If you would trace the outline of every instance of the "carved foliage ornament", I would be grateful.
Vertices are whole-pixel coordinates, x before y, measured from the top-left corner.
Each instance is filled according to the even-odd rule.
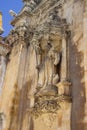
[[[20,41],[18,40],[25,41],[25,43],[28,43],[29,41],[29,37],[30,37],[32,33],[29,31],[28,30],[26,25],[22,25],[12,30],[8,36],[5,41],[7,41],[5,42],[11,45],[16,44],[16,42]]]
[[[71,101],[71,97],[66,95],[65,96],[63,91],[62,95],[59,95],[59,88],[60,76],[58,71],[58,67],[57,65],[61,64],[60,56],[60,52],[55,49],[55,45],[48,39],[48,41],[46,43],[44,48],[46,48],[41,52],[43,53],[37,53],[37,52],[43,48],[40,48],[42,44],[40,44],[37,42],[37,38],[35,38],[34,42],[33,40],[34,49],[39,50],[37,51],[36,51],[37,63],[36,67],[38,71],[38,80],[36,88],[36,92],[34,96],[35,101],[34,102],[34,107],[30,108],[27,109],[36,117],[38,117],[43,114],[50,113],[56,113],[60,108],[61,110],[63,102],[69,102]],[[65,85],[63,85],[64,90],[65,89]],[[66,88],[68,86],[67,84]]]
[[[47,113],[56,114],[58,110],[62,108],[62,104],[64,101],[71,102],[71,98],[69,96],[65,96],[63,95],[59,96],[55,95],[57,96],[40,96],[35,98],[35,104],[33,108],[28,109],[30,112],[30,114],[31,112],[34,117],[35,115],[35,118],[38,118],[39,116]]]

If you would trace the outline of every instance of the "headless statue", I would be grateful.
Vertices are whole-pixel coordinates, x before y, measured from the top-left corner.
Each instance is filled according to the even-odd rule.
[[[45,56],[44,61],[41,65],[41,68],[39,70],[38,85],[41,89],[41,91],[48,88],[50,86],[48,85],[53,85],[57,84],[59,80],[59,76],[57,71],[56,68],[60,61],[60,56],[59,52],[55,51],[54,47],[53,46],[49,44],[48,46],[47,44],[47,51]]]

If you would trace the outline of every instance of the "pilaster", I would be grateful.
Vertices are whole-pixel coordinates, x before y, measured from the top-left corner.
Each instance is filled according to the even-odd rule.
[[[85,109],[85,113],[84,122],[87,123],[87,48],[86,50],[87,46],[87,1],[85,0],[85,9],[84,13],[83,26],[83,42],[84,46],[83,44],[84,48],[84,74],[85,82],[84,80],[85,84],[85,88],[86,100]],[[85,124],[85,130],[87,129],[87,127]]]

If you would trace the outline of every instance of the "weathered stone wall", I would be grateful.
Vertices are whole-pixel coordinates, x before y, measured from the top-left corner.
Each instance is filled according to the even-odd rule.
[[[15,26],[14,30],[16,30],[19,35],[14,37],[13,32],[10,36],[11,36],[10,44],[13,45],[12,49],[7,66],[4,84],[3,88],[1,106],[0,111],[4,113],[5,117],[5,123],[4,130],[12,129],[16,129],[20,130],[24,129],[33,130],[55,130],[53,129],[60,130],[87,130],[86,120],[87,116],[86,109],[86,99],[87,95],[86,91],[87,87],[86,79],[87,62],[86,64],[87,54],[86,47],[87,31],[86,26],[87,22],[86,6],[85,0],[84,1],[80,0],[66,0],[65,2],[61,0],[55,3],[55,1],[45,0],[37,6],[37,8],[30,13],[30,12],[22,14],[23,12],[18,15],[11,23]],[[60,34],[60,30],[51,30],[51,36],[50,34],[52,45],[56,46],[57,52],[59,48],[62,57],[60,67],[59,80],[61,83],[61,77],[65,77],[66,81],[70,81],[72,85],[71,84],[71,89],[72,103],[68,102],[61,102],[61,109],[57,111],[57,114],[50,113],[43,114],[43,116],[40,112],[40,116],[37,118],[34,117],[31,110],[34,106],[36,100],[34,96],[36,92],[38,79],[38,74],[43,82],[44,82],[47,77],[43,76],[43,69],[40,69],[40,75],[38,73],[37,58],[40,58],[35,49],[35,47],[42,47],[43,52],[42,50],[43,58],[42,60],[45,64],[47,59],[44,58],[48,53],[45,51],[50,30],[47,26],[47,21],[49,24],[52,19],[52,15],[55,20],[51,23],[50,28],[54,25],[56,25],[56,17],[53,11],[55,6],[58,11],[59,16],[57,20],[62,22],[65,18],[68,26],[68,30],[62,30]],[[40,46],[33,41],[33,40],[40,41]],[[27,32],[24,25],[27,21]],[[65,46],[61,45],[64,41]],[[56,28],[60,26],[60,22]],[[51,68],[48,65],[48,70]],[[36,37],[36,32],[40,32],[38,33]],[[54,34],[53,33],[59,31],[59,32]],[[48,71],[48,75],[49,75],[50,70]],[[67,38],[65,39],[63,41],[63,38]],[[62,86],[60,82],[60,87]],[[18,28],[19,26],[19,30],[17,30]],[[44,33],[42,32],[44,29]],[[66,37],[64,37],[65,35],[66,33]],[[61,47],[66,47],[64,48]],[[49,76],[48,78],[49,81]],[[44,95],[43,98],[44,100]]]
[[[9,129],[9,127],[11,119],[11,113],[13,105],[13,101],[15,92],[15,87],[17,82],[18,72],[19,65],[20,55],[20,48],[18,47],[14,47],[8,61],[8,63],[6,71],[5,79],[3,87],[2,97],[1,104],[1,109],[0,109],[3,113],[5,116],[5,129]],[[3,122],[4,124],[4,121]]]
[[[6,68],[6,58],[2,56],[0,56],[0,96],[2,92],[2,91],[3,87],[2,89],[3,85],[4,79]]]
[[[84,14],[84,10],[85,6],[84,5],[84,1],[78,0],[80,1],[72,1],[72,3],[70,7],[69,3],[71,2],[67,1],[64,8],[64,15],[67,19],[67,22],[70,23],[71,29],[71,36],[69,40],[69,62],[70,60],[69,66],[69,70],[70,74],[69,74],[71,82],[72,82],[72,96],[73,100],[72,105],[71,122],[71,129],[73,130],[82,129],[86,130],[84,121],[85,111],[85,94],[85,88],[84,73],[84,51],[83,32],[83,26]],[[69,8],[68,6],[69,5]]]

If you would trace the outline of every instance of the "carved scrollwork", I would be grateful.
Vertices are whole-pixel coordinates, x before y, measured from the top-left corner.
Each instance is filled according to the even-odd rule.
[[[62,51],[61,53],[62,46],[60,45],[62,44],[60,40],[62,38],[57,39],[54,35],[48,34],[48,36],[44,35],[40,40],[39,34],[37,31],[33,36],[31,43],[36,54],[36,63],[37,75],[37,79],[36,90],[34,94],[33,106],[32,107],[28,107],[29,112],[33,115],[33,116],[38,117],[43,114],[49,113],[53,114],[58,112],[58,110],[62,108],[62,103],[65,102],[71,101],[71,98],[69,94],[68,95],[69,89],[69,85],[71,84],[61,84],[61,75],[60,71],[62,55],[61,56]],[[30,101],[31,103],[31,98]]]
[[[32,114],[33,115],[37,118],[38,117],[43,114],[49,113],[53,114],[51,113],[56,114],[59,109],[61,109],[62,105],[60,104],[62,103],[66,100],[68,102],[72,101],[70,100],[72,99],[68,96],[62,96],[64,95],[60,96],[56,95],[57,96],[40,96],[35,98],[35,104],[33,108],[29,109],[28,109]]]
[[[23,24],[24,25],[21,25],[13,29],[8,36],[5,41],[7,43],[12,46],[15,44],[16,44],[20,41],[25,41],[26,45],[27,44],[29,43],[29,39],[31,35],[31,33],[32,32],[28,31],[27,26]]]

